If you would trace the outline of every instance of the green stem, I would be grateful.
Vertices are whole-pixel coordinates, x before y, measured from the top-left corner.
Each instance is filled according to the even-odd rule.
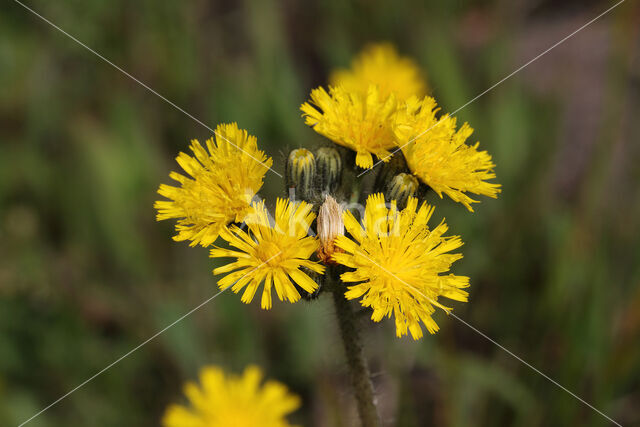
[[[344,290],[339,287],[334,285],[332,290],[334,302],[342,339],[351,376],[352,384],[353,385],[362,427],[379,427],[380,423],[375,404],[372,384],[370,380],[370,376],[368,366],[363,354],[361,341],[359,332],[356,324],[357,320],[357,316],[354,312],[349,302],[344,295]]]

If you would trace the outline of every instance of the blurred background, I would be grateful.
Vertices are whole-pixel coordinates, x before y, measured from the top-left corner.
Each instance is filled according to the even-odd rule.
[[[153,205],[159,183],[169,183],[168,172],[177,169],[174,158],[192,138],[207,139],[211,133],[12,1],[4,3],[0,19],[0,425],[19,424],[216,292],[207,251],[171,241],[173,222],[155,223]],[[457,114],[475,128],[474,138],[493,155],[503,192],[497,201],[484,199],[473,214],[447,200],[435,200],[437,220],[445,216],[452,230],[465,239],[464,258],[453,271],[472,278],[469,304],[454,304],[456,314],[624,425],[640,424],[640,121],[640,4],[629,0]],[[64,1],[28,0],[28,5],[211,127],[232,120],[258,137],[259,145],[274,158],[274,169],[282,173],[286,149],[316,144],[321,138],[305,126],[298,110],[312,88],[325,83],[331,68],[348,66],[353,55],[369,42],[390,41],[424,68],[433,95],[445,111],[453,111],[615,3],[606,1],[553,1],[549,0],[412,2],[326,0],[321,2],[267,1]],[[303,407],[290,419],[304,426],[348,426],[358,425],[329,297],[313,303],[278,304],[268,313],[230,293],[222,295],[32,421],[29,426],[155,426],[168,402],[181,401],[183,381],[195,378],[201,365],[216,364],[237,372],[254,362],[303,397]],[[365,322],[365,343],[385,426],[552,425],[611,425],[608,421],[459,322],[439,312],[435,317],[442,331],[419,341],[395,338],[393,321]],[[268,201],[284,193],[282,180],[269,173],[263,194]]]

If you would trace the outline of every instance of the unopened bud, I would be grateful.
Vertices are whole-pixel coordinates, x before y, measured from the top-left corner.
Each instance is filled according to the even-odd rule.
[[[316,169],[316,165],[315,158],[312,152],[303,148],[292,150],[289,154],[285,174],[286,182],[288,189],[295,188],[296,196],[302,200],[309,201],[312,197],[313,189],[313,185]]]
[[[322,194],[334,194],[336,191],[340,183],[342,171],[342,160],[338,151],[332,147],[321,147],[316,152],[316,176],[317,184]]]
[[[401,173],[397,175],[388,183],[385,194],[385,199],[390,201],[395,199],[398,209],[404,209],[409,197],[414,196],[417,191],[419,186],[419,182],[412,174]]]
[[[393,178],[400,173],[408,173],[409,171],[403,154],[400,150],[396,150],[384,163],[379,166],[380,171],[378,173],[375,183],[375,188],[381,189],[385,189]]]
[[[318,251],[318,256],[324,263],[332,263],[332,254],[336,251],[335,242],[336,237],[340,235],[344,235],[344,224],[342,216],[343,211],[342,208],[333,197],[327,195],[324,202],[320,207],[317,219],[317,227],[318,237],[322,246]]]

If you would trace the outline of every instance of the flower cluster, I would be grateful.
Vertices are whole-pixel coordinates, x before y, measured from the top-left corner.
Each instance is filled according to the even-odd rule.
[[[296,148],[289,153],[285,163],[286,190],[291,199],[277,199],[273,216],[257,195],[273,160],[257,148],[257,140],[235,124],[217,126],[215,139],[206,142],[206,149],[194,140],[191,146],[192,156],[182,153],[176,159],[186,174],[170,173],[179,186],[161,185],[158,192],[168,200],[156,202],[158,220],[177,219],[175,240],[189,240],[191,245],[209,246],[211,258],[232,258],[231,262],[213,269],[214,275],[225,275],[218,280],[219,289],[242,293],[241,302],[250,304],[261,287],[261,308],[271,309],[274,291],[279,300],[292,303],[317,297],[327,286],[371,310],[372,321],[394,316],[397,336],[411,335],[416,340],[423,336],[422,325],[432,334],[439,329],[432,316],[437,308],[450,312],[440,298],[466,302],[469,278],[448,273],[453,263],[463,257],[457,250],[463,245],[459,236],[447,236],[448,227],[443,220],[433,228],[428,223],[435,209],[421,200],[428,190],[447,197],[472,211],[473,195],[497,197],[501,185],[490,181],[495,178],[493,158],[477,144],[466,143],[473,130],[466,122],[459,127],[455,117],[441,113],[434,98],[426,95],[428,87],[416,62],[400,56],[390,44],[369,45],[353,62],[350,69],[334,71],[328,89],[321,87],[312,90],[309,101],[300,106],[305,122],[328,141],[318,149]],[[365,204],[357,213],[344,207]],[[374,174],[365,182],[361,175]],[[340,283],[328,283],[339,276]]]
[[[473,130],[466,122],[458,130],[455,118],[448,115],[437,118],[438,108],[435,99],[424,95],[426,84],[420,78],[420,74],[413,62],[400,56],[388,45],[368,47],[354,63],[352,70],[335,72],[328,91],[323,88],[314,89],[308,102],[301,107],[306,124],[325,137],[356,152],[356,165],[367,170],[374,166],[372,154],[383,162],[388,162],[392,154],[401,151],[411,172],[440,196],[445,192],[452,200],[462,203],[472,212],[470,204],[476,201],[467,196],[467,192],[495,198],[500,191],[499,184],[486,182],[495,177],[491,156],[485,151],[478,151],[479,144],[469,145],[465,143]]]
[[[157,220],[178,218],[175,240],[191,240],[191,245],[211,246],[219,236],[235,250],[215,247],[209,251],[212,258],[225,257],[236,258],[236,261],[213,270],[214,274],[230,273],[217,283],[222,290],[229,288],[236,293],[245,288],[241,301],[250,304],[260,284],[265,283],[261,299],[261,307],[269,310],[272,306],[272,288],[280,300],[286,300],[293,303],[300,299],[298,288],[310,293],[315,291],[318,286],[302,269],[321,274],[325,269],[322,265],[309,259],[319,246],[317,240],[307,234],[315,216],[310,205],[304,202],[297,203],[282,199],[277,200],[275,223],[271,220],[263,202],[251,202],[262,185],[264,176],[273,161],[256,148],[256,138],[239,129],[236,124],[218,126],[216,133],[217,145],[211,140],[207,141],[208,153],[196,140],[191,145],[195,158],[181,152],[176,161],[192,178],[173,172],[170,176],[183,185],[179,188],[161,184],[158,193],[172,200],[156,202],[155,206],[158,211]],[[244,231],[239,226],[242,222],[248,225],[248,231]]]

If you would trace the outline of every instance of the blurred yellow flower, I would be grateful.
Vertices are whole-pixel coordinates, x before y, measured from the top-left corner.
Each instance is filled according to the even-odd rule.
[[[216,130],[216,143],[212,138],[206,141],[207,150],[196,140],[192,141],[190,148],[193,153],[193,157],[185,153],[180,153],[176,160],[188,176],[171,171],[170,177],[179,183],[179,187],[161,184],[157,193],[171,200],[157,201],[154,206],[157,210],[157,220],[178,219],[176,227],[177,234],[173,239],[177,241],[190,240],[190,246],[201,245],[206,248],[215,241],[220,233],[229,223],[242,221],[249,208],[252,199],[263,184],[263,178],[272,164],[272,159],[258,149],[256,139],[234,124],[220,124]]]
[[[468,293],[461,289],[469,286],[469,277],[446,274],[453,262],[463,257],[458,253],[449,253],[463,245],[459,236],[443,237],[448,228],[444,221],[432,230],[426,225],[435,209],[424,203],[417,209],[418,199],[410,197],[404,210],[398,211],[394,201],[388,209],[382,194],[370,195],[367,201],[362,226],[348,210],[344,215],[345,228],[352,237],[338,236],[334,244],[345,252],[332,255],[335,261],[354,270],[340,275],[343,282],[362,282],[348,287],[345,297],[349,299],[361,298],[361,305],[373,308],[372,320],[378,322],[384,317],[394,315],[397,336],[401,337],[409,332],[414,340],[422,337],[421,321],[432,335],[439,328],[431,316],[437,306],[448,312],[450,308],[444,306],[437,301],[440,296],[459,301],[467,301]]]
[[[292,303],[300,300],[300,295],[292,281],[309,293],[313,293],[319,285],[300,269],[304,267],[317,273],[323,273],[325,267],[308,259],[318,249],[319,244],[316,238],[308,235],[308,230],[315,217],[311,210],[313,205],[303,202],[295,204],[286,199],[277,199],[275,215],[275,224],[271,225],[264,202],[252,204],[252,210],[245,219],[249,233],[234,225],[222,231],[221,237],[237,250],[214,247],[210,252],[210,257],[236,257],[236,261],[213,270],[213,274],[230,273],[217,283],[221,290],[231,286],[232,291],[237,293],[246,286],[241,301],[247,304],[251,302],[260,284],[264,281],[264,287],[261,300],[261,308],[270,309],[272,305],[271,291],[274,287],[278,298],[282,301],[286,300]]]
[[[315,131],[331,140],[356,152],[356,164],[363,168],[371,168],[373,164],[372,154],[384,160],[390,154],[389,149],[395,146],[394,137],[391,127],[393,115],[397,107],[397,102],[394,95],[383,96],[376,86],[369,86],[367,92],[350,91],[342,87],[329,87],[329,93],[322,87],[312,90],[310,102],[304,103],[301,107],[306,124],[312,127]]]
[[[464,143],[474,130],[466,123],[456,130],[456,119],[448,115],[436,119],[437,106],[434,98],[426,97],[421,100],[414,97],[407,101],[405,106],[397,111],[393,128],[397,143],[401,148],[411,172],[430,187],[442,198],[442,193],[447,194],[452,200],[462,203],[469,211],[473,211],[471,204],[479,202],[464,194],[468,192],[495,198],[500,191],[500,184],[485,182],[496,177],[493,170],[495,166],[490,155],[485,151],[478,151],[479,142],[471,146]]]
[[[399,55],[394,46],[389,43],[380,43],[367,46],[352,62],[350,69],[340,69],[333,72],[330,76],[330,86],[342,86],[348,91],[360,92],[366,95],[369,85],[377,85],[383,97],[393,93],[399,100],[404,100],[413,95],[421,97],[426,94],[427,86],[420,70],[413,60]]]
[[[184,392],[190,402],[190,407],[175,404],[168,406],[161,424],[166,427],[291,427],[285,417],[300,406],[300,399],[289,392],[285,385],[275,381],[268,381],[261,385],[262,374],[259,368],[254,366],[247,367],[242,376],[226,375],[220,368],[209,366],[202,369],[200,373],[200,386],[190,382],[185,385]]]

